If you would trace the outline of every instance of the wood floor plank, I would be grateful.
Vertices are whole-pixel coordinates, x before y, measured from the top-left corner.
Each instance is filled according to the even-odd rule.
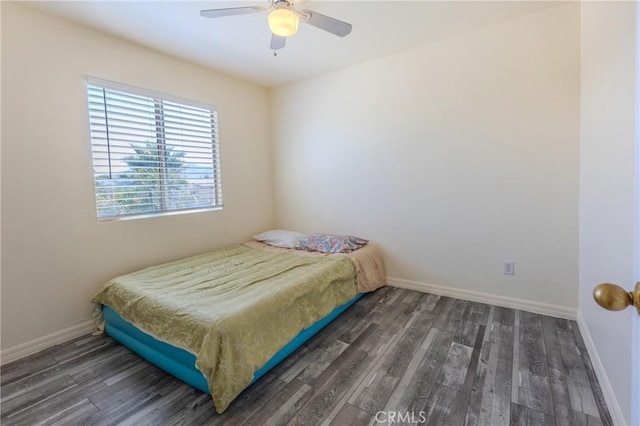
[[[558,332],[558,328],[560,325],[560,319],[548,316],[543,316],[542,318],[543,332],[544,340],[547,351],[555,350],[556,351],[560,351],[560,345]]]
[[[7,364],[2,366],[0,382],[3,390],[6,386],[38,373],[49,368],[57,366],[58,362],[46,352],[42,352],[30,356],[18,361]]]
[[[552,425],[612,425],[611,419],[583,340],[576,322],[402,289],[386,287],[364,297],[254,384],[243,391],[222,415],[216,413],[210,397],[161,371],[106,336],[87,335],[1,367],[0,422],[4,425],[68,424],[95,425],[242,425],[246,424],[295,425],[321,424],[342,426],[384,424],[375,420],[376,413],[389,413],[386,424],[415,424],[416,419],[435,425]]]
[[[515,311],[512,309],[497,306],[492,308],[494,309],[490,330],[491,328],[490,341],[508,347],[513,347],[514,337]]]
[[[118,366],[118,371],[114,374],[112,371],[111,374],[105,373],[102,377],[103,381],[107,386],[111,386],[121,381],[126,379],[132,375],[142,370],[146,367],[145,363],[140,362],[140,357],[136,354],[132,353],[130,354],[134,356],[129,356],[123,357],[123,363]]]
[[[510,410],[511,388],[513,385],[511,381],[512,348],[498,343],[498,357],[495,380],[495,393],[491,413],[490,424],[495,426],[506,425],[510,424]]]
[[[156,397],[149,403],[129,415],[125,418],[119,421],[119,426],[146,425],[150,424],[152,418],[156,417],[158,412],[161,412],[164,407],[184,397],[185,390],[182,386],[177,386],[170,392],[165,394],[161,394]]]
[[[512,359],[512,385],[511,402],[517,404],[519,400],[519,391],[521,382],[520,375],[520,340],[521,336],[520,329],[520,311],[516,310],[514,313],[513,340],[512,345],[513,354]]]
[[[21,394],[2,403],[2,408],[3,415],[9,418],[22,411],[26,410],[35,405],[53,397],[73,387],[78,386],[71,376],[65,375],[55,380],[48,382],[41,386],[36,386],[30,389],[30,392]]]
[[[373,375],[372,379],[362,391],[358,394],[356,399],[351,403],[355,406],[372,415],[379,411],[383,408],[399,382],[399,378],[389,375],[386,371],[382,371]]]
[[[544,342],[542,320],[541,316],[527,312],[522,311],[521,316],[520,329],[521,333],[520,344],[520,364],[521,370],[526,370],[534,375],[545,376],[548,374],[547,368],[546,353]]]
[[[600,416],[592,389],[588,379],[584,365],[580,356],[558,350],[548,351],[548,357],[552,381],[551,386],[556,404],[562,404],[561,408],[556,410],[556,415],[571,421],[572,411],[575,411],[598,417]]]
[[[571,399],[569,394],[568,375],[564,366],[561,362],[560,354],[558,350],[550,350],[548,353],[551,359],[556,359],[560,360],[560,364],[558,368],[550,365],[550,377],[551,391],[553,395],[554,403],[554,413],[557,423],[570,426],[583,424],[583,419],[586,423],[585,415],[576,417],[571,405]]]
[[[471,347],[452,342],[448,355],[442,367],[437,383],[451,388],[458,391],[464,383],[468,367],[471,359],[472,349]]]
[[[510,424],[513,426],[556,426],[555,419],[550,415],[518,404],[512,403],[511,406],[511,420]]]
[[[541,316],[526,312],[521,312],[520,332],[519,371],[518,403],[531,409],[549,414],[553,413],[553,401],[550,393],[549,375],[546,351],[544,343],[542,320]]]
[[[434,388],[442,366],[448,354],[448,349],[451,344],[453,337],[452,333],[445,332],[432,328],[435,334],[429,347],[420,363],[416,369],[414,376],[409,379],[405,389],[397,400],[397,406],[386,406],[384,410],[393,410],[415,412],[419,412],[423,410],[429,399]]]
[[[297,373],[294,377],[304,382],[309,382],[316,378],[346,350],[349,346],[349,345],[339,340],[328,342],[328,345],[322,345],[315,351],[307,354],[295,367],[301,365],[305,367]]]
[[[425,292],[423,297],[422,297],[420,305],[418,306],[418,310],[423,311],[428,311],[433,312],[437,304],[440,299],[439,295],[430,294]]]
[[[442,385],[436,387],[423,410],[409,412],[415,414],[425,412],[425,424],[441,425],[445,425],[450,414],[457,394],[457,391],[447,386]]]
[[[65,409],[55,413],[55,414],[50,417],[43,420],[41,425],[61,425],[59,426],[74,425],[87,424],[88,418],[96,413],[100,410],[87,399],[83,399],[78,402]]]
[[[447,298],[443,297],[439,303],[441,302],[445,305],[442,308],[441,312],[433,326],[442,331],[454,334],[458,328],[464,314],[465,309],[468,302],[463,300]]]
[[[461,325],[460,326],[454,335],[454,342],[471,347],[473,347],[480,326],[486,326],[490,308],[489,305],[475,302],[467,302],[461,321]]]
[[[474,374],[473,386],[470,391],[468,406],[465,415],[465,425],[479,425],[481,413],[483,396],[485,392],[485,386],[490,386],[491,380],[491,375],[487,379],[487,373],[489,369],[490,359],[492,344],[488,341],[484,341],[481,350]],[[487,415],[483,413],[483,419],[487,419]]]
[[[477,398],[480,402],[478,414],[478,424],[482,425],[489,424],[492,414],[494,404],[493,403],[496,392],[496,378],[498,363],[498,358],[500,346],[496,344],[488,344],[488,355],[486,363],[486,371],[482,387],[478,387],[479,392]]]
[[[85,339],[77,340],[53,347],[51,350],[51,356],[59,363],[66,363],[73,361],[79,357],[85,357],[90,351],[99,351],[99,352],[118,344],[110,340],[102,339],[101,336],[91,336],[95,338],[91,340]]]
[[[111,386],[104,386],[102,389],[91,394],[89,398],[99,409],[103,410],[112,409],[116,410],[119,406],[137,398],[141,393],[145,393],[145,390],[153,389],[160,384],[161,381],[167,380],[169,376],[165,374],[158,368],[147,363],[145,368],[131,375],[125,379],[117,382]]]
[[[108,351],[102,350],[91,353],[93,356],[87,358],[80,356],[75,360],[67,363],[70,367],[63,369],[78,383],[83,383],[98,376],[108,379],[112,377],[114,369],[119,369],[124,371],[133,366],[139,364],[140,358],[137,354],[131,352],[120,346]]]
[[[144,417],[138,418],[132,416],[124,420],[121,424],[148,425],[196,425],[202,423],[196,419],[202,416],[211,417],[216,416],[209,396],[189,387],[179,387],[176,391],[177,397],[163,400],[161,405],[156,406],[150,411],[148,410],[144,412]]]
[[[494,306],[489,306],[489,311],[487,319],[486,326],[483,338],[484,341],[490,341],[494,326],[493,321],[494,323],[494,317],[496,309],[496,307]]]
[[[103,339],[106,343],[99,341],[94,341],[97,346],[88,348],[86,352],[79,354],[70,361],[51,365],[2,387],[2,400],[4,401],[23,393],[30,392],[33,387],[52,381],[56,380],[64,376],[72,376],[75,380],[75,375],[82,371],[83,369],[93,371],[93,367],[107,360],[117,359],[123,357],[129,357],[134,360],[138,358],[127,349],[110,339]]]
[[[404,301],[406,295],[412,293],[407,290],[398,297],[398,302],[390,307],[382,304],[379,305],[379,311],[374,313],[374,316],[371,321],[382,329],[386,330],[393,334],[397,333],[409,319],[418,306],[420,301],[420,297],[412,296],[408,301]]]
[[[572,408],[576,411],[585,413],[592,416],[599,417],[599,413],[596,404],[594,396],[581,358],[578,356],[562,353],[562,357],[569,372],[569,394],[571,401]]]
[[[572,355],[580,355],[580,351],[572,329],[569,320],[563,319],[557,319],[556,324],[558,328],[557,332],[559,341],[560,347],[561,352],[566,353]]]
[[[590,384],[598,409],[600,419],[605,426],[613,426],[613,421],[609,412],[606,406],[606,401],[599,384],[585,345],[583,338],[580,333],[578,325],[575,321],[570,321],[569,324],[571,328],[577,345],[579,349],[584,368]]]
[[[94,391],[99,391],[106,386],[99,380],[92,380],[79,385],[67,387],[60,392],[50,395],[46,398],[42,399],[35,404],[30,406],[26,409],[9,415],[2,410],[2,425],[34,425],[42,422],[68,409],[84,399]]]
[[[343,365],[351,363],[353,358],[361,357],[363,352],[366,358],[371,353],[377,353],[387,347],[388,344],[393,335],[386,330],[382,329],[376,324],[370,324],[364,332],[323,371],[315,378],[303,381],[317,389],[321,387],[342,368]]]
[[[94,396],[89,397],[90,401],[100,409],[100,413],[93,416],[88,419],[88,423],[96,426],[100,426],[125,423],[128,419],[137,420],[137,416],[141,413],[146,413],[151,409],[156,407],[156,403],[163,400],[164,394],[160,389],[164,388],[168,385],[172,388],[180,387],[182,385],[176,379],[166,376],[160,371],[154,373],[149,379],[142,381],[143,384],[136,386],[132,386],[136,393],[129,393],[119,392],[119,397],[108,399],[111,403],[107,405]]]
[[[288,386],[283,386],[280,391],[273,395],[269,396],[264,404],[252,416],[247,416],[243,423],[251,425],[264,423],[265,419],[271,419],[275,423],[276,418],[282,420],[283,413],[276,415],[281,408],[285,407],[289,408],[295,404],[300,403],[305,395],[311,396],[312,392],[312,388],[296,379]]]
[[[412,383],[415,383],[415,378],[422,374],[418,372],[419,367],[423,364],[427,352],[430,349],[438,330],[431,328],[429,332],[414,355],[406,370],[398,384],[389,398],[386,405],[385,410],[399,407],[401,399],[408,394],[408,389]]]
[[[486,325],[480,325],[478,330],[476,333],[476,340],[472,349],[470,360],[468,367],[466,370],[464,383],[458,390],[455,401],[453,403],[447,423],[454,425],[459,425],[463,424],[465,420],[473,385],[475,378],[475,374],[479,361],[481,350],[485,335],[484,333]]]
[[[370,322],[364,321],[361,319],[348,319],[346,327],[342,328],[341,333],[337,335],[336,339],[346,344],[350,344],[357,339],[368,326]]]
[[[354,426],[360,426],[369,425],[372,420],[371,414],[356,407],[350,404],[345,404],[339,412],[337,416],[329,422],[330,425],[335,426],[343,426],[347,425]],[[386,420],[381,414],[378,418]]]
[[[296,393],[294,394],[271,415],[266,422],[266,425],[273,426],[278,426],[285,425],[289,422],[314,394],[314,389],[305,384],[301,384]]]
[[[519,400],[522,405],[536,411],[544,412],[549,414],[553,412],[553,405],[549,403],[551,396],[548,390],[550,387],[548,377],[529,372],[529,371],[521,369],[520,374]]]

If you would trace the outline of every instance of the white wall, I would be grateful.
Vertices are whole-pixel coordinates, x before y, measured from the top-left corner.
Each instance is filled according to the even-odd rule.
[[[631,409],[640,404],[637,392],[633,401],[632,376],[640,372],[637,364],[640,360],[633,361],[633,319],[638,314],[632,309],[616,313],[606,311],[596,305],[591,295],[595,285],[602,282],[614,282],[630,290],[638,277],[638,271],[634,269],[638,263],[637,230],[638,217],[637,204],[638,189],[637,182],[636,122],[638,113],[636,100],[637,86],[637,14],[635,2],[584,2],[582,6],[581,130],[580,175],[580,252],[579,307],[586,329],[582,331],[592,339],[609,382],[611,388],[619,405],[611,400],[609,405],[613,415],[618,417],[618,424],[632,424]]]
[[[578,3],[558,7],[284,87],[272,90],[274,173],[278,226],[300,230],[359,234],[380,243],[384,251],[388,276],[416,281],[576,308],[578,261],[578,198],[580,35]],[[516,276],[506,276],[501,272],[504,259],[516,261]]]
[[[2,349],[8,349],[88,321],[92,307],[89,300],[103,282],[116,275],[159,262],[213,249],[248,239],[252,234],[274,226],[268,114],[268,94],[266,90],[42,14],[12,3],[2,3]],[[84,78],[88,75],[218,105],[224,204],[223,211],[99,224],[96,219]]]

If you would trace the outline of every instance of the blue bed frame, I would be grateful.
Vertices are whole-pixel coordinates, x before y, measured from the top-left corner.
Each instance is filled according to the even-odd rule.
[[[205,393],[209,393],[208,383],[206,379],[195,366],[196,356],[187,351],[158,340],[145,333],[127,321],[107,306],[103,306],[103,312],[106,325],[105,330],[108,335],[145,359],[183,381]],[[254,373],[253,379],[249,386],[278,364],[329,323],[357,301],[364,294],[358,293],[355,298],[336,308],[326,316],[306,329],[302,330],[296,337],[281,349],[262,367]]]

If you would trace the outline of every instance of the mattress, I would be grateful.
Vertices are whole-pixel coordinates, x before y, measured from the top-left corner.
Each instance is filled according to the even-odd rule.
[[[105,317],[115,319],[107,325],[107,332],[131,347],[136,333],[120,333],[125,323],[156,342],[165,344],[192,356],[185,364],[194,363],[197,370],[204,376],[218,413],[224,411],[230,402],[250,383],[258,377],[260,370],[279,357],[283,358],[303,342],[303,331],[322,328],[322,320],[338,314],[357,299],[356,263],[341,256],[320,257],[276,252],[240,245],[146,269],[111,280],[93,300],[106,306]],[[204,386],[200,378],[191,380],[172,373],[202,390]],[[154,356],[156,364],[162,364],[162,356]]]
[[[145,333],[124,319],[108,307],[104,305],[105,333],[147,360],[188,384],[205,393],[210,393],[207,380],[204,376],[196,367],[196,359],[195,355],[169,344],[158,340]],[[364,293],[358,293],[353,299],[335,309],[329,314],[301,332],[281,349],[263,366],[255,372],[249,386],[278,364],[351,306],[362,297]]]

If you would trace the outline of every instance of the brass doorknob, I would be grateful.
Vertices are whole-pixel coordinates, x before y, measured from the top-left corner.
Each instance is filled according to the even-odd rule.
[[[635,287],[635,291],[628,292],[618,285],[607,283],[600,284],[594,288],[593,295],[596,302],[605,309],[616,311],[625,309],[627,306],[632,305],[636,307],[640,316],[640,282],[638,282]]]

